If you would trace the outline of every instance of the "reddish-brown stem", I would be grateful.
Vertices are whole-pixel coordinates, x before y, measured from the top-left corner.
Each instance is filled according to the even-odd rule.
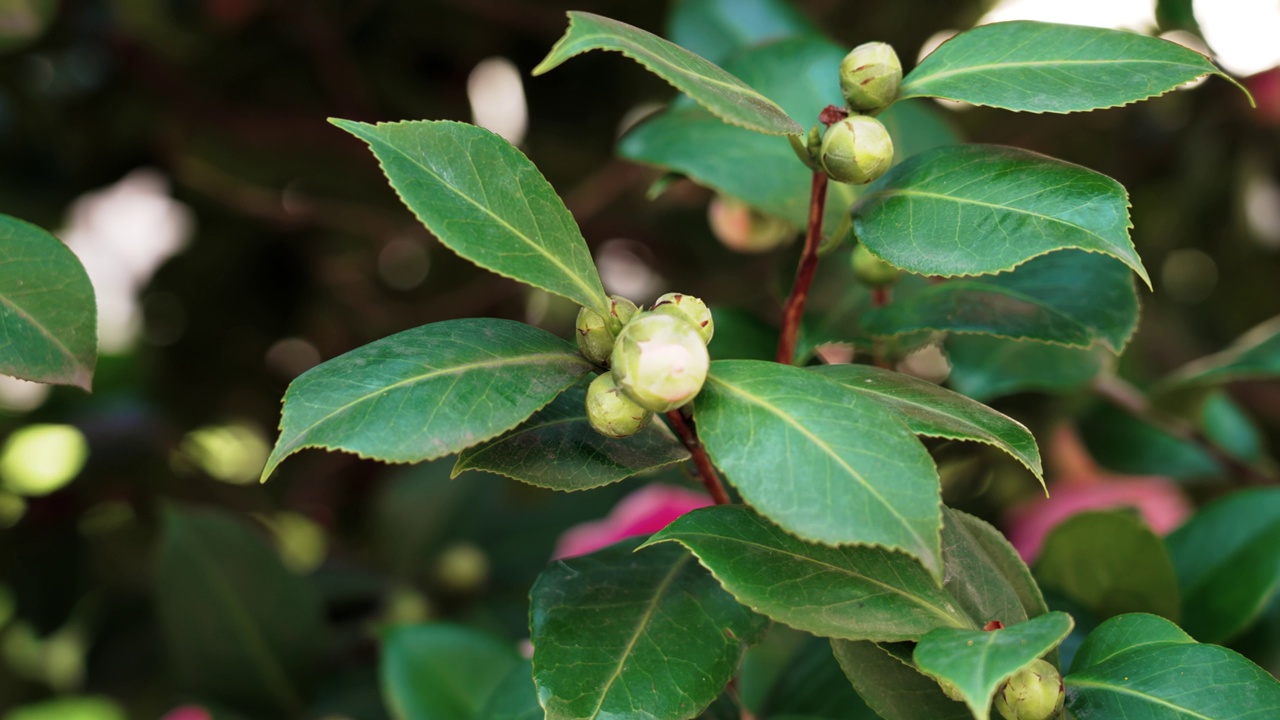
[[[873,307],[883,307],[889,305],[892,299],[892,287],[887,285],[875,287],[871,289],[871,299]]]
[[[808,222],[805,243],[793,287],[784,307],[782,329],[775,361],[788,365],[794,362],[797,339],[805,306],[818,261],[818,249],[822,235],[822,226],[828,180],[826,173],[820,170],[813,173]]]
[[[683,443],[690,452],[699,476],[706,489],[716,504],[720,505],[731,504],[730,499],[709,457],[697,437],[696,428],[685,418],[679,409],[667,412],[665,416]]]

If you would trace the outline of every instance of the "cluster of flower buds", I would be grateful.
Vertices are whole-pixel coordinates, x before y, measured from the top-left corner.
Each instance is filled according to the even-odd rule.
[[[813,169],[825,171],[832,180],[849,184],[867,184],[885,174],[893,160],[894,152],[892,140],[883,124],[872,116],[888,107],[897,98],[902,78],[902,68],[896,53],[887,43],[873,42],[855,47],[843,60],[840,67],[840,85],[850,113],[846,116],[829,124],[824,133],[816,125],[806,138],[791,136],[792,145],[801,159]]]
[[[690,295],[671,293],[659,298],[649,312],[629,312],[617,332],[610,331],[606,320],[603,325],[587,323],[592,338],[584,340],[582,312],[579,316],[579,346],[585,357],[604,365],[586,352],[588,347],[596,355],[607,345],[607,362],[611,371],[598,377],[588,388],[586,406],[588,419],[594,429],[608,437],[627,437],[644,428],[656,413],[674,410],[690,402],[700,391],[706,378],[710,361],[706,346],[714,332],[711,313],[703,301]],[[583,309],[584,313],[599,314]]]
[[[610,310],[608,315],[602,315],[593,310],[584,307],[580,309],[576,320],[577,342],[580,352],[585,358],[598,365],[603,365],[608,363],[617,335],[638,311],[638,307],[628,299],[613,294],[610,298]]]
[[[1061,717],[1065,698],[1064,687],[1060,673],[1050,662],[1038,659],[1012,676],[995,696],[995,708],[1005,720],[1054,720]]]

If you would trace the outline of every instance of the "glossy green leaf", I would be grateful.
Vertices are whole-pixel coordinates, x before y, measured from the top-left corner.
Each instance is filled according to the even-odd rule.
[[[714,63],[720,64],[743,50],[766,42],[803,34],[816,34],[817,30],[805,16],[796,10],[785,0],[678,0],[672,7],[668,20],[666,36],[670,41]]]
[[[678,99],[666,110],[640,124],[620,141],[619,153],[626,158],[675,171],[801,228],[807,221],[812,172],[800,162],[786,139],[761,135],[723,123],[694,103]],[[812,126],[825,106],[844,103],[838,83],[838,65],[848,50],[815,36],[777,41],[745,52],[728,62],[725,68],[777,103],[791,115]],[[890,131],[898,160],[925,149],[958,141],[955,132],[929,107],[921,102],[897,103],[878,117]],[[847,218],[847,209],[861,189],[839,183],[829,184],[824,225],[829,235]]]
[[[903,79],[900,98],[935,97],[1019,111],[1064,113],[1120,106],[1166,93],[1189,81],[1212,73],[1227,77],[1203,55],[1175,43],[1127,31],[1027,21],[1016,21],[979,26],[956,36],[934,51]]]
[[[880,720],[856,693],[833,655],[831,644],[826,638],[812,637],[806,640],[791,657],[780,675],[770,688],[759,716],[765,720]]]
[[[831,640],[833,652],[851,684],[867,704],[884,720],[972,720],[972,715],[964,704],[947,698],[937,683],[918,671],[911,662],[909,645],[884,645],[866,641]]]
[[[32,381],[76,386],[90,391],[97,355],[97,314],[93,288],[79,259],[57,238],[38,227],[11,217],[0,215],[0,373]]]
[[[1273,488],[1240,491],[1204,507],[1185,524],[1165,539],[1176,572],[1184,608],[1183,627],[1195,637],[1205,642],[1226,642],[1240,635],[1261,615],[1275,596],[1280,583],[1280,490]]]
[[[1056,392],[1076,389],[1089,383],[1105,366],[1107,353],[1099,348],[1089,350],[1065,347],[1029,341],[1015,341],[993,337],[964,335],[948,337],[944,346],[952,367],[948,380],[953,389],[976,400],[987,401],[1013,393],[1031,391]]]
[[[646,716],[659,720],[681,720],[694,717],[716,699],[737,670],[744,647],[758,640],[766,621],[739,604],[682,548],[668,545],[635,551],[639,539],[623,542],[590,555],[555,561],[540,575],[531,592],[531,638],[534,648],[534,679],[547,720]]]
[[[934,630],[916,645],[913,656],[919,669],[933,678],[952,683],[963,697],[977,720],[988,720],[990,705],[999,686],[1017,671],[1053,650],[1070,633],[1073,623],[1071,616],[1058,612],[1051,612],[1028,621],[993,631],[944,629]]]
[[[985,599],[978,618],[986,620],[1012,618],[1014,622],[1046,614],[1050,609],[1031,572],[1014,547],[1002,533],[987,522],[963,512],[950,509],[948,511],[971,544],[968,552],[963,555],[956,553],[952,557],[978,559],[982,562],[958,563],[957,577],[964,577],[976,588],[969,595]],[[1021,614],[1006,608],[1002,612],[1000,604],[1009,592],[1018,599],[1022,609]],[[984,565],[995,571],[997,580],[984,587],[990,577]]]
[[[370,124],[335,119],[330,122],[369,144],[399,198],[444,245],[478,266],[606,313],[610,307],[588,248],[572,215],[540,172],[518,149],[488,130],[464,123],[441,121],[422,121]]]
[[[1117,181],[1085,168],[1021,149],[992,145],[969,144],[935,148],[907,159],[871,185],[853,209],[856,236],[873,252],[891,264],[917,274],[948,277],[1002,272],[1056,250],[1073,248],[1113,256],[1134,270],[1150,287],[1150,281],[1129,237],[1128,194]]]
[[[1162,616],[1176,622],[1180,616],[1178,585],[1172,563],[1161,539],[1134,513],[1127,511],[1087,512],[1074,515],[1055,527],[1048,535],[1035,565],[1035,574],[1043,587],[1056,590],[1081,604],[1101,620],[1129,612],[1145,612]]]
[[[1015,584],[1028,580],[1007,573],[1009,552],[985,546],[977,520],[951,510],[944,511],[943,548],[948,583],[941,588],[918,561],[901,553],[865,546],[835,547],[805,542],[789,534],[748,508],[737,506],[718,506],[689,512],[652,537],[649,544],[675,541],[689,548],[727,590],[746,606],[792,627],[822,636],[855,640],[892,641],[913,640],[938,627],[979,628],[995,618],[1011,624],[1043,611],[1043,601],[1028,612]]]
[[[1221,352],[1198,359],[1176,371],[1163,380],[1153,389],[1153,393],[1166,393],[1187,388],[1208,386],[1244,380],[1268,379],[1280,376],[1280,317],[1275,317],[1253,328],[1237,339],[1232,345]]]
[[[522,659],[513,667],[507,673],[490,694],[489,699],[476,717],[480,720],[543,720],[545,714],[538,702],[536,688],[533,682],[531,661]]]
[[[1198,644],[1168,620],[1151,615],[1129,614],[1107,620],[1090,634],[1074,658],[1070,674],[1064,678],[1068,708],[1077,720],[1110,720],[1117,717],[1138,720],[1250,720],[1280,716],[1280,682],[1237,653],[1219,646]]]
[[[307,580],[287,570],[274,550],[264,540],[235,518],[214,511],[169,507],[164,513],[156,567],[156,605],[168,652],[166,668],[182,691],[254,714],[273,717],[290,717],[299,714],[306,705],[324,644],[325,628],[320,599]]]
[[[453,470],[453,477],[466,470],[480,470],[500,474],[529,484],[556,490],[570,491],[594,488],[689,459],[689,454],[665,424],[657,420],[636,434],[622,439],[607,438],[592,428],[586,418],[585,390],[577,387],[562,394],[520,426],[496,439],[461,451]]]
[[[386,337],[316,366],[293,381],[285,394],[280,436],[261,476],[266,479],[283,459],[303,448],[314,447],[344,451],[389,462],[418,462],[454,453],[495,436],[518,425],[568,387],[594,369],[569,343],[544,331],[518,322],[494,319],[464,319],[431,324]]]
[[[870,398],[802,369],[763,361],[714,361],[708,380],[694,404],[700,437],[712,459],[748,503],[798,537],[831,545],[866,544],[901,550],[920,559],[935,577],[941,579],[940,504],[937,473],[929,454],[896,415]]]
[[[521,665],[514,645],[465,627],[446,624],[425,624],[392,628],[383,635],[379,672],[384,695],[393,716],[399,720],[488,720],[480,713],[493,693],[509,672]]]
[[[1068,250],[1037,257],[1008,272],[974,278],[956,279],[933,285],[883,307],[872,309],[863,320],[864,327],[874,335],[897,335],[928,330],[945,330],[957,333],[987,334],[1018,340],[1027,339],[1086,348],[1101,342],[1119,354],[1138,326],[1139,306],[1132,276],[1124,265],[1104,255]],[[1081,287],[1090,288],[1088,293],[1079,292]]]
[[[813,368],[822,376],[863,394],[899,414],[909,429],[919,435],[985,443],[1004,450],[1042,479],[1041,459],[1034,437],[1026,427],[1017,421],[967,397],[915,377],[867,365],[840,364]]]
[[[806,130],[776,104],[736,77],[703,58],[655,35],[616,20],[585,12],[569,12],[570,25],[565,34],[531,73],[536,76],[548,72],[574,56],[592,50],[616,51],[634,60],[694,100],[724,122],[769,135],[799,135]]]

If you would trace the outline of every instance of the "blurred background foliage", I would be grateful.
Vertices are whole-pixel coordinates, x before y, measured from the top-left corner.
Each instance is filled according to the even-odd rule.
[[[619,131],[673,98],[667,85],[617,56],[590,57],[534,79],[527,74],[565,29],[565,9],[592,10],[659,33],[667,27],[669,3],[603,0],[53,0],[0,0],[0,210],[53,230],[82,256],[100,297],[102,355],[93,394],[3,380],[0,395],[0,718],[153,718],[188,700],[225,709],[226,717],[386,717],[376,681],[377,629],[396,622],[448,617],[512,640],[527,636],[527,591],[566,526],[603,515],[643,478],[584,494],[556,495],[476,472],[450,481],[448,462],[395,468],[314,450],[289,461],[266,486],[257,484],[288,381],[313,364],[396,331],[456,316],[499,316],[535,323],[566,336],[576,308],[470,266],[441,248],[400,205],[364,147],[324,121],[331,116],[363,120],[452,119],[499,127],[537,164],[576,215],[610,290],[643,302],[669,290],[693,291],[718,306],[741,308],[774,323],[796,250],[743,255],[720,244],[707,226],[708,191],[684,180],[647,199],[658,172],[616,158]],[[1141,385],[1211,351],[1280,311],[1280,116],[1275,72],[1227,67],[1250,80],[1262,107],[1252,112],[1229,84],[1217,81],[1136,106],[1068,117],[938,109],[966,140],[1017,145],[1096,169],[1121,181],[1132,193],[1135,243],[1156,281],[1155,293],[1142,292],[1143,324],[1122,361],[1122,374]],[[1039,431],[1067,418],[1081,419],[1086,443],[1109,470],[1175,477],[1206,498],[1224,487],[1214,462],[1081,391],[1054,396],[1015,393],[996,404]],[[801,15],[843,46],[881,39],[897,47],[908,69],[934,34],[975,24],[994,3],[977,0],[886,2],[796,0]],[[980,450],[943,448],[949,500],[992,517],[1032,486],[1023,472]],[[1280,430],[1280,386],[1246,382],[1215,402],[1218,432],[1240,457],[1262,457]],[[2,712],[61,697],[82,697],[71,705]],[[245,650],[246,628],[272,651]]]

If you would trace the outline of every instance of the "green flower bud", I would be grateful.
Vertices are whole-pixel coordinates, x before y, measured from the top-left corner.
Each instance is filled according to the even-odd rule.
[[[1064,705],[1064,687],[1058,670],[1045,660],[1036,660],[1029,666],[1019,671],[1008,680],[995,698],[995,708],[1005,720],[1051,720],[1059,717]]]
[[[892,141],[884,125],[874,118],[860,115],[851,115],[843,120],[830,126],[824,135],[821,150],[821,164],[831,179],[848,184],[866,184],[880,177],[891,165],[894,153]]]
[[[653,305],[653,312],[665,313],[684,319],[692,324],[698,331],[704,343],[709,343],[714,333],[714,322],[710,310],[702,300],[694,296],[677,293],[668,293],[658,298]]]
[[[889,264],[875,255],[860,242],[856,246],[852,255],[852,264],[855,275],[859,280],[871,287],[879,287],[889,285],[897,281],[901,274],[901,270]]]
[[[864,112],[876,112],[889,106],[897,97],[903,75],[900,61],[894,49],[888,44],[881,42],[870,42],[854,48],[842,61],[840,67],[840,79],[842,92],[852,110]]]
[[[820,123],[814,125],[807,135],[788,135],[788,139],[798,158],[808,167],[813,170],[821,169],[818,159],[822,136],[822,127]]]
[[[685,405],[694,398],[701,389],[709,368],[709,356],[698,328],[685,319],[668,313],[648,312],[639,315],[628,324],[618,338],[611,357],[612,375],[618,386],[625,394],[643,408],[656,412],[667,412]]]
[[[470,542],[462,541],[448,546],[440,555],[436,563],[434,574],[436,580],[446,589],[455,592],[472,592],[480,588],[487,580],[490,568],[488,558],[482,549]]]
[[[774,249],[795,237],[797,231],[784,220],[762,213],[737,199],[717,194],[708,205],[708,219],[712,232],[725,247],[738,252],[753,253],[765,252]]]
[[[577,339],[580,352],[587,359],[597,364],[605,364],[608,360],[617,335],[638,310],[636,305],[625,298],[615,295],[610,297],[611,305],[610,314],[603,316],[591,309],[584,307],[580,309],[576,322]]]
[[[619,438],[630,436],[644,428],[652,420],[653,414],[638,405],[623,393],[617,386],[611,374],[606,373],[597,377],[589,386],[586,399],[587,417],[592,427],[598,432],[608,437]]]

